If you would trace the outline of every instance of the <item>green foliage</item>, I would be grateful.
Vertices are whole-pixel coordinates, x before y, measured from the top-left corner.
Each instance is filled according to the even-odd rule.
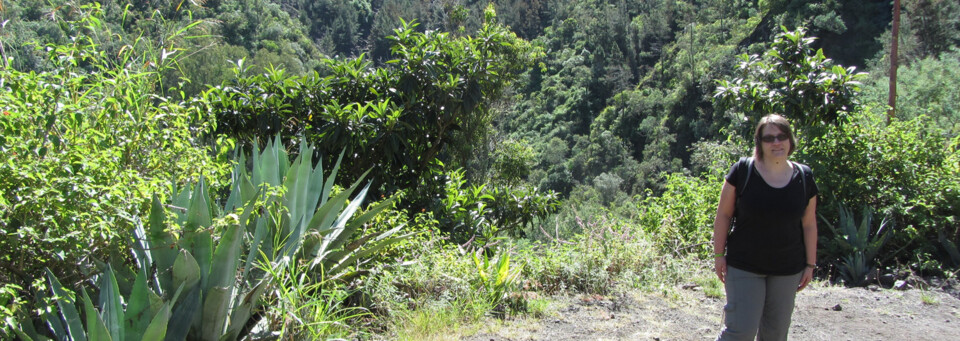
[[[529,176],[530,170],[535,154],[533,148],[525,141],[507,140],[499,143],[493,154],[492,177],[494,182],[500,184],[512,187],[518,186],[524,180]]]
[[[5,29],[0,29],[0,38],[7,43],[6,56],[13,58],[10,65],[19,70],[49,71],[56,67],[44,59],[42,53],[31,48],[34,42],[41,46],[70,44],[70,38],[81,34],[99,36],[98,48],[107,56],[151,54],[160,52],[126,48],[138,41],[165,48],[164,54],[175,54],[177,58],[171,61],[172,67],[162,71],[165,86],[174,86],[188,96],[197,95],[209,85],[216,85],[230,77],[228,61],[250,56],[253,64],[262,69],[272,65],[284,65],[289,71],[301,74],[318,66],[320,53],[307,34],[303,26],[274,0],[216,1],[137,1],[105,0],[96,2],[86,1],[58,1],[11,2],[4,10],[0,22],[10,19],[7,28],[14,38],[6,39]],[[100,20],[97,27],[89,29],[69,24],[92,11],[96,11]],[[139,60],[143,64],[148,60]]]
[[[75,306],[76,297],[71,295],[60,283],[52,272],[46,271],[52,292],[57,302],[62,319],[58,316],[48,317],[46,323],[50,326],[56,339],[87,340],[163,340],[166,336],[174,302],[179,298],[182,287],[172,294],[172,298],[165,302],[148,288],[146,272],[140,271],[131,293],[129,297],[123,298],[119,292],[116,278],[112,269],[108,268],[101,276],[100,285],[99,309],[95,307],[85,291],[81,291],[86,322],[82,324],[79,312]],[[41,335],[29,335],[21,332],[20,337],[27,340],[41,339]],[[122,302],[127,302],[125,309]],[[85,330],[83,324],[87,325]]]
[[[0,335],[13,339],[12,334],[17,328],[17,316],[23,313],[21,310],[24,303],[19,294],[23,289],[19,286],[15,284],[5,283],[0,288]]]
[[[713,180],[677,174],[666,174],[664,178],[666,190],[659,196],[653,196],[649,194],[638,201],[639,223],[643,230],[649,235],[660,252],[681,255],[692,253],[707,256],[712,250],[711,242],[717,200],[722,183],[719,177]]]
[[[877,228],[873,228],[873,213],[868,207],[864,207],[859,225],[855,222],[853,213],[841,205],[838,209],[839,213],[839,219],[835,224],[831,224],[828,220],[821,218],[832,234],[832,239],[821,237],[822,251],[827,255],[824,259],[838,259],[839,274],[844,283],[849,286],[860,286],[865,285],[869,275],[876,269],[876,259],[879,252],[892,236],[893,227],[889,217],[884,217]]]
[[[613,204],[652,188],[656,194],[663,190],[662,183],[653,180],[662,172],[681,172],[689,157],[687,146],[695,141],[720,137],[719,129],[726,126],[727,119],[716,113],[708,102],[712,79],[724,76],[732,66],[734,54],[756,25],[756,6],[753,2],[683,1],[583,1],[577,2],[557,2],[552,13],[552,23],[536,41],[551,52],[544,59],[542,66],[527,72],[524,87],[518,89],[517,104],[498,123],[498,128],[513,139],[524,139],[542,151],[566,145],[569,157],[554,161],[541,160],[531,172],[531,181],[539,187],[555,190],[565,197],[587,190],[605,194],[603,201]],[[610,187],[620,180],[615,191],[626,195],[611,194]]]
[[[257,138],[279,134],[287,141],[303,133],[309,140],[322,140],[321,154],[329,158],[341,150],[357,158],[345,161],[344,170],[347,179],[354,179],[365,170],[373,167],[373,176],[389,190],[422,188],[410,200],[421,201],[438,191],[440,184],[430,181],[430,170],[438,159],[446,163],[465,165],[471,154],[470,149],[485,138],[491,115],[489,104],[522,69],[528,66],[538,51],[494,22],[492,16],[473,37],[454,37],[446,33],[414,31],[416,23],[404,24],[390,39],[394,41],[392,51],[396,58],[383,67],[373,68],[364,56],[344,61],[327,60],[324,76],[318,73],[303,77],[288,77],[283,70],[270,70],[264,75],[248,75],[243,65],[238,63],[238,79],[233,83],[205,94],[211,103],[208,110],[216,114],[221,122],[217,131],[234,136]]]
[[[790,32],[783,26],[783,30],[763,56],[741,54],[736,77],[729,79],[719,80],[715,95],[717,107],[737,117],[733,122],[739,122],[738,131],[745,136],[752,136],[751,130],[761,116],[771,113],[780,113],[791,119],[799,130],[810,130],[814,137],[823,125],[843,123],[844,116],[857,109],[859,86],[863,73],[857,73],[853,67],[845,68],[825,57],[822,49],[814,51],[812,47],[815,38],[807,36],[804,27]]]
[[[463,170],[455,170],[444,176],[447,180],[445,191],[438,214],[440,226],[444,231],[450,232],[455,242],[471,244],[483,248],[496,244],[507,235],[518,236],[523,234],[525,229],[538,220],[543,220],[549,215],[557,212],[559,208],[559,200],[554,192],[543,193],[526,187],[513,188],[501,186],[475,185],[468,185]]]
[[[895,221],[896,231],[886,250],[896,251],[890,256],[902,264],[909,263],[921,258],[939,254],[937,242],[941,231],[951,240],[957,240],[956,222],[960,200],[960,170],[957,163],[957,139],[948,140],[941,134],[929,131],[930,121],[924,115],[907,121],[895,120],[887,126],[885,113],[867,110],[852,116],[852,123],[832,128],[821,138],[800,150],[800,159],[807,159],[816,172],[821,192],[819,209],[828,218],[839,216],[830,210],[838,201],[854,207],[871,207]]]
[[[924,59],[935,59],[949,53],[960,45],[960,30],[957,29],[960,22],[956,16],[949,14],[960,10],[960,4],[953,1],[921,0],[901,1],[902,10],[898,43],[898,62],[902,71],[904,66],[908,66]],[[871,61],[871,67],[885,74],[889,71],[889,53],[879,53]],[[891,27],[883,27],[887,31],[878,38],[878,43],[882,44],[882,51],[890,51],[892,40]]]
[[[898,91],[896,116],[904,121],[911,120],[921,115],[927,116],[931,125],[925,129],[932,131],[939,131],[952,137],[960,135],[960,93],[955,86],[960,80],[960,49],[942,53],[939,57],[929,57],[898,67],[897,83]],[[890,79],[883,72],[873,73],[870,80],[865,82],[863,95],[865,103],[887,104]]]
[[[341,286],[337,286],[322,278],[316,279],[314,272],[310,270],[308,263],[300,262],[295,258],[284,258],[272,263],[264,264],[262,268],[274,284],[270,290],[264,293],[263,305],[270,308],[265,311],[265,320],[270,322],[265,329],[278,332],[280,338],[301,339],[310,339],[315,340],[347,336],[351,330],[345,322],[350,319],[367,315],[362,309],[343,306],[349,292]]]
[[[507,306],[505,303],[507,296],[518,288],[519,283],[518,279],[524,266],[511,266],[510,259],[510,254],[507,252],[501,252],[494,264],[483,250],[479,250],[473,253],[473,261],[476,266],[477,276],[475,285],[482,289],[486,298],[494,308],[495,312],[502,314],[518,311],[518,307]]]
[[[77,7],[74,21],[56,21],[73,32],[69,44],[44,46],[41,50],[51,67],[50,71],[36,72],[7,68],[0,70],[0,152],[3,156],[0,169],[0,248],[21,250],[0,256],[0,282],[15,284],[27,290],[37,280],[43,278],[43,268],[48,267],[70,287],[85,278],[92,265],[88,258],[104,258],[112,251],[123,247],[123,237],[133,227],[122,215],[135,215],[147,210],[151,193],[161,193],[172,181],[177,185],[203,177],[211,178],[211,185],[218,186],[229,171],[225,156],[230,147],[230,140],[219,140],[225,148],[219,151],[208,146],[213,141],[201,137],[213,129],[212,116],[196,109],[193,102],[159,95],[162,71],[170,67],[178,56],[170,50],[179,48],[177,35],[170,36],[168,45],[161,47],[148,40],[133,39],[119,34],[101,35],[104,23],[98,6]],[[119,54],[108,54],[101,47],[106,44],[122,44]]]
[[[347,189],[335,194],[331,193],[339,164],[335,165],[325,181],[322,168],[312,163],[313,149],[302,142],[299,156],[292,164],[277,139],[260,153],[254,153],[252,174],[248,174],[243,157],[234,171],[230,194],[223,209],[213,202],[202,179],[195,187],[173,192],[172,207],[183,208],[168,220],[159,199],[154,199],[148,227],[138,226],[133,253],[136,258],[139,288],[133,288],[131,295],[146,295],[165,305],[168,322],[157,322],[172,339],[238,339],[246,333],[245,328],[263,304],[259,299],[277,277],[262,270],[267,267],[275,276],[278,263],[297,258],[306,259],[305,269],[335,278],[348,279],[354,275],[363,258],[405,237],[395,235],[402,225],[388,231],[365,235],[348,244],[360,227],[393,202],[388,200],[353,218],[369,187],[369,183],[351,200],[349,196],[359,188],[360,180]],[[100,284],[101,300],[100,313],[119,311],[109,302],[133,301],[135,297],[123,297],[116,285],[112,269],[108,267],[105,273],[109,281]],[[70,335],[75,338],[85,332],[72,324],[75,307],[71,301],[58,300],[60,311],[70,326]],[[105,321],[103,325],[111,330],[120,328],[121,312],[120,317]],[[146,325],[142,319],[154,319],[155,314],[137,315],[134,326]],[[55,295],[63,297],[58,291],[59,283],[51,274],[50,279]],[[86,333],[91,336],[97,334],[96,324],[87,323]],[[134,276],[131,270],[117,275],[128,283]],[[134,330],[146,336],[153,327]],[[86,303],[87,316],[93,316],[93,306]],[[55,316],[47,320],[58,321]]]

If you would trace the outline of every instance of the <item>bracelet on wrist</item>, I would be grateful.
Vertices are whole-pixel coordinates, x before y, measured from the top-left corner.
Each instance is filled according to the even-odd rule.
[[[714,256],[714,258],[724,257],[726,255],[723,253],[715,253]]]
[[[809,263],[805,265],[807,266],[805,267],[809,268],[814,269],[816,268],[816,264],[815,263],[811,264]]]

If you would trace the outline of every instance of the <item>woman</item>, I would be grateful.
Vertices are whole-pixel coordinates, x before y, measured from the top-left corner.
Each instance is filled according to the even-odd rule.
[[[722,188],[714,225],[715,272],[725,285],[727,303],[724,309],[724,327],[717,340],[786,340],[796,294],[811,282],[816,264],[816,244],[817,240],[816,209],[818,189],[809,167],[788,160],[796,148],[796,141],[789,123],[783,116],[772,114],[762,118],[756,127],[754,157],[742,159],[731,167]]]

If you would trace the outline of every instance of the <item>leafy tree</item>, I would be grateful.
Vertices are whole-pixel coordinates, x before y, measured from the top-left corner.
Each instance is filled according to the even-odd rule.
[[[960,93],[956,86],[960,80],[960,51],[955,50],[936,57],[928,57],[898,68],[898,86],[897,115],[901,120],[908,121],[924,114],[929,119],[923,121],[933,124],[927,128],[930,132],[939,131],[950,137],[960,136]],[[874,73],[869,81],[865,82],[863,96],[866,103],[886,103],[888,92],[888,78],[882,73]]]
[[[910,1],[904,1],[906,13],[903,25],[910,27],[919,44],[919,56],[938,56],[942,53],[950,51],[950,48],[960,44],[960,18],[952,14],[960,11],[960,2],[954,1],[922,0],[914,0]]]
[[[355,176],[372,167],[382,190],[408,189],[421,191],[416,200],[424,200],[438,191],[440,184],[432,180],[431,169],[441,164],[457,167],[465,165],[471,154],[472,146],[485,141],[492,114],[490,101],[499,97],[505,86],[515,79],[518,72],[529,66],[538,53],[536,49],[495,23],[495,12],[490,7],[485,14],[485,25],[472,37],[456,37],[440,32],[415,33],[415,22],[394,31],[392,52],[397,57],[382,68],[376,68],[362,56],[346,61],[329,60],[323,76],[319,73],[290,79],[283,70],[275,70],[263,75],[246,75],[243,66],[238,71],[241,75],[236,82],[209,92],[210,110],[220,117],[219,131],[235,136],[260,137],[280,134],[289,141],[299,134],[305,134],[310,140],[324,141],[319,152],[328,158],[342,150],[358,158],[344,163],[343,168],[348,176]]]
[[[937,58],[944,53],[948,53],[960,44],[960,23],[956,17],[948,14],[960,10],[960,5],[954,1],[940,1],[917,0],[913,1],[902,1],[903,9],[899,36],[898,59],[900,66],[907,66],[913,63],[926,58]],[[882,53],[875,56],[870,62],[870,67],[874,74],[879,73],[887,75],[889,71],[889,57],[887,53]],[[877,39],[882,45],[882,51],[890,51],[891,33],[889,29]]]
[[[842,123],[844,115],[855,110],[858,104],[857,96],[864,73],[857,73],[853,67],[847,68],[835,64],[824,56],[822,49],[814,51],[811,46],[815,38],[806,36],[806,30],[802,28],[792,32],[783,27],[783,32],[762,57],[757,55],[741,55],[737,78],[719,81],[715,96],[718,108],[736,116],[735,122],[743,122],[738,129],[746,137],[760,116],[770,113],[780,113],[790,118],[799,129],[808,129],[817,136],[816,130],[826,124]]]

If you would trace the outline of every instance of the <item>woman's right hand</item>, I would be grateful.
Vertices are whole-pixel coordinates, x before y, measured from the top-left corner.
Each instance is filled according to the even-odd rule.
[[[715,270],[716,274],[721,282],[725,283],[725,280],[727,272],[727,267],[726,258],[723,256],[719,257],[715,257]]]

